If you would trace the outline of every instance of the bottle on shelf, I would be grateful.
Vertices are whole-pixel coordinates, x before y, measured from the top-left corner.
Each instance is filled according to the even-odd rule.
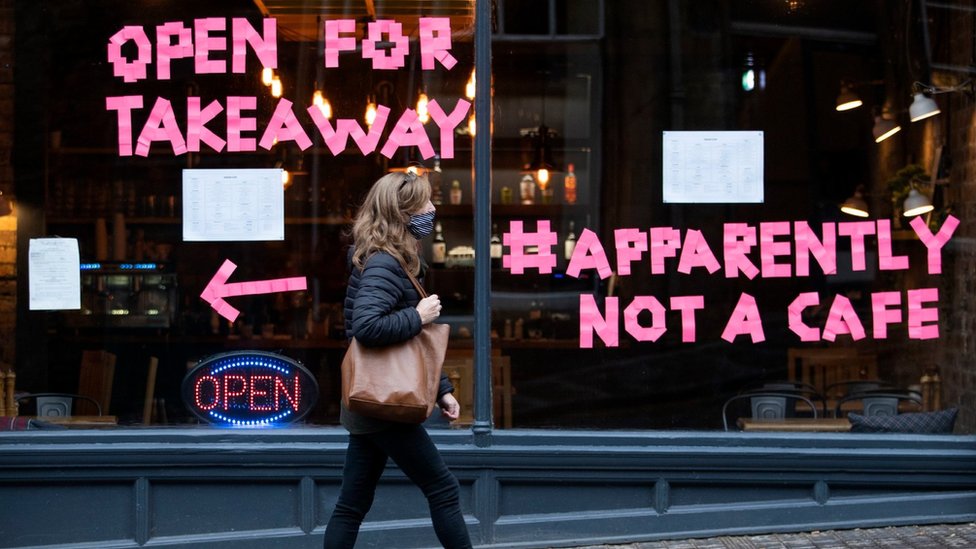
[[[462,198],[462,191],[461,186],[459,180],[453,180],[452,185],[450,191],[450,203],[453,205],[457,205],[461,204]]]
[[[521,204],[526,205],[531,205],[535,203],[536,185],[535,180],[532,175],[527,174],[522,177],[520,184],[520,192]]]
[[[564,200],[566,203],[571,205],[576,203],[577,199],[577,182],[573,163],[569,163],[567,166],[567,171],[564,177]]]
[[[446,242],[443,235],[442,226],[440,222],[435,223],[435,234],[432,246],[432,253],[431,262],[434,267],[444,267],[446,262]]]
[[[441,187],[442,179],[442,172],[439,155],[435,155],[434,165],[428,177],[431,187],[431,202],[435,205],[439,205],[443,204],[443,191]]]
[[[503,247],[501,238],[498,232],[498,228],[497,223],[493,223],[492,228],[492,232],[490,240],[490,254],[491,264],[493,268],[500,268],[502,264]]]
[[[564,241],[564,256],[567,262],[571,259],[576,246],[577,240],[575,230],[574,221],[569,221],[569,229],[566,237]]]
[[[500,190],[500,203],[503,205],[510,205],[512,202],[512,197],[513,195],[511,186],[503,186]]]

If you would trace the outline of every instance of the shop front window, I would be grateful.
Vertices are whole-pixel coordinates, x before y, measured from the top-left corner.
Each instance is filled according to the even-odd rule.
[[[16,378],[11,378],[21,415],[66,414],[124,426],[223,423],[254,425],[302,416],[307,424],[338,424],[340,365],[346,342],[343,319],[350,223],[367,189],[382,175],[417,165],[430,179],[438,212],[438,233],[448,244],[439,257],[426,241],[424,253],[441,271],[446,266],[466,267],[472,258],[459,234],[470,235],[472,204],[471,100],[464,91],[473,73],[473,3],[418,2],[409,6],[392,3],[233,1],[187,4],[180,2],[92,2],[17,6],[17,143],[26,151],[18,158],[15,195],[22,241],[30,240],[31,266],[58,272],[63,261],[74,261],[79,288],[64,287],[71,279],[45,280],[23,267],[16,282],[31,286],[30,303],[19,303]],[[462,346],[474,323],[469,294],[461,287],[444,296],[445,314]],[[261,366],[229,364],[201,372],[195,365],[221,354],[245,352]],[[314,406],[307,399],[317,384],[319,396]]]
[[[489,378],[494,429],[857,430],[976,433],[969,327],[972,224],[966,218],[974,159],[966,137],[972,126],[971,32],[949,5],[809,2],[493,1],[490,82],[491,125],[476,127],[475,2],[310,2],[227,0],[191,6],[181,2],[92,2],[16,5],[10,55],[15,60],[14,115],[0,130],[12,136],[12,172],[0,189],[0,335],[4,340],[4,415],[72,414],[99,425],[201,425],[231,398],[256,414],[221,414],[230,423],[254,425],[292,405],[304,425],[337,425],[350,223],[369,185],[387,172],[419,168],[430,179],[438,224],[421,246],[428,264],[424,284],[441,298],[452,336],[445,366],[463,408],[455,429],[477,424],[475,402],[490,391],[475,381]],[[490,257],[476,257],[475,223],[489,206],[475,199],[490,186]],[[199,366],[242,351],[261,363],[202,372]],[[476,272],[490,261],[490,308],[476,308]],[[489,325],[488,363],[475,336]],[[490,160],[474,154],[485,135],[491,140]],[[474,176],[488,166],[490,182]]]
[[[547,2],[502,2],[493,40],[494,107],[492,224],[506,245],[492,281],[492,342],[506,376],[495,375],[495,400],[511,403],[495,413],[496,428],[875,430],[951,433],[953,417],[971,417],[963,402],[971,392],[960,329],[962,261],[958,204],[967,191],[958,165],[950,128],[973,123],[949,109],[971,109],[971,101],[949,91],[967,87],[964,73],[953,72],[947,42],[968,32],[938,17],[925,18],[918,3],[890,12],[868,3],[843,16],[821,3]],[[911,123],[912,91],[944,102],[941,117]],[[926,75],[938,88],[915,82],[928,61],[924,40],[930,40],[929,57],[947,56],[946,69]],[[910,193],[921,203],[935,205],[922,215],[906,210]],[[853,197],[861,200],[864,217],[843,213]],[[955,432],[973,432],[972,419],[961,419]],[[856,94],[863,106],[840,105]]]

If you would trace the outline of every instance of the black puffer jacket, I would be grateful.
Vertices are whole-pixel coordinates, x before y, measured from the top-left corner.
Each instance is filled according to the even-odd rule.
[[[380,252],[369,257],[361,270],[351,266],[352,250],[349,256],[350,274],[344,304],[344,312],[346,335],[350,338],[355,337],[360,344],[367,346],[380,347],[405,341],[419,334],[422,328],[421,319],[416,307],[421,298],[401,265],[393,256]],[[363,416],[350,412],[342,407],[340,421],[353,435],[379,431],[397,424]],[[453,392],[453,388],[446,375],[442,373],[438,394],[438,399],[446,393]]]
[[[384,346],[404,341],[419,334],[422,328],[420,316],[415,307],[420,302],[420,297],[402,266],[393,256],[385,253],[377,253],[367,259],[362,270],[351,268],[344,305],[345,324],[347,337],[354,337],[364,346]]]

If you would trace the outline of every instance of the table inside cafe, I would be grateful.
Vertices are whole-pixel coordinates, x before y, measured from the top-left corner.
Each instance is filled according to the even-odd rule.
[[[802,432],[846,432],[851,430],[851,424],[847,418],[823,418],[791,417],[789,418],[737,418],[737,426],[744,431],[779,431]]]
[[[62,426],[71,429],[102,428],[112,428],[117,426],[117,417],[113,415],[73,415],[71,416],[30,416],[31,418],[51,424]]]

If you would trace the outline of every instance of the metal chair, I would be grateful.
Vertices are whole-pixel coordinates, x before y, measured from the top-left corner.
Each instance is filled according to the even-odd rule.
[[[728,407],[734,402],[749,399],[752,418],[781,419],[787,417],[787,410],[795,407],[797,401],[801,401],[809,407],[813,418],[818,418],[817,408],[811,399],[801,394],[793,392],[786,392],[755,390],[741,393],[731,397],[724,402],[722,409],[723,430],[728,431]],[[787,407],[788,402],[793,405]]]
[[[894,416],[899,414],[899,403],[904,402],[911,402],[917,407],[918,411],[922,411],[922,398],[917,392],[881,389],[865,391],[848,395],[840,399],[836,405],[835,412],[835,417],[843,417],[843,405],[848,402],[862,400],[863,416]]]
[[[761,385],[752,386],[740,391],[740,394],[756,392],[757,391],[772,391],[784,393],[795,394],[805,397],[819,404],[823,415],[826,416],[828,408],[827,400],[813,385],[799,381],[783,380],[762,381]],[[786,417],[793,417],[793,407],[786,409]]]
[[[39,417],[68,417],[73,415],[72,412],[73,405],[76,400],[91,403],[99,416],[102,416],[102,407],[96,399],[83,395],[64,393],[28,393],[18,397],[18,402],[28,399],[34,399],[36,411],[35,415]]]

